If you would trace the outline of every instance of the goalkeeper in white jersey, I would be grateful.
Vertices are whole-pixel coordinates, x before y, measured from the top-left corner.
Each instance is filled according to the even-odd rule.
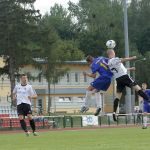
[[[113,49],[109,49],[107,52],[108,58],[109,56],[108,65],[114,76],[116,80],[117,84],[117,90],[116,97],[114,101],[113,112],[113,117],[114,121],[117,121],[116,115],[117,107],[118,109],[119,100],[121,99],[122,93],[124,89],[126,86],[131,88],[132,87],[136,90],[141,97],[149,102],[149,100],[148,96],[144,93],[139,85],[137,85],[137,83],[132,79],[131,78],[127,73],[128,70],[132,70],[136,68],[131,68],[127,69],[123,64],[123,62],[130,61],[136,59],[136,56],[131,57],[127,58],[119,58],[115,56],[115,51]]]

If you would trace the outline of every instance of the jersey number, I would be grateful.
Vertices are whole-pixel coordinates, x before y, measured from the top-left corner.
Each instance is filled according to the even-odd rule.
[[[116,68],[112,68],[111,71],[114,72],[118,73],[118,72]]]

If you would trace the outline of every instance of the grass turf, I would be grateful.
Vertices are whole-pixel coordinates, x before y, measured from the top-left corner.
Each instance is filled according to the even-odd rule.
[[[28,138],[23,133],[9,134],[0,134],[0,150],[147,150],[150,145],[150,129],[146,129],[144,130],[138,127],[136,128],[106,128],[89,130],[67,131],[59,131],[41,132],[39,136],[35,137],[31,134]]]

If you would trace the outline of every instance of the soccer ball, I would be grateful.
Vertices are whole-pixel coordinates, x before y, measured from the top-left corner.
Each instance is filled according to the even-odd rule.
[[[106,43],[106,47],[109,49],[111,49],[115,48],[116,44],[114,40],[108,40]]]

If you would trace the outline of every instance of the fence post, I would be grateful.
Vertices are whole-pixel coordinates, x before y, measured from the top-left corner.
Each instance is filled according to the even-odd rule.
[[[99,116],[98,119],[99,124],[101,127],[101,116]]]
[[[43,130],[45,127],[45,118],[43,116]]]
[[[110,116],[108,114],[107,118],[108,116],[108,124],[110,127]]]
[[[143,113],[142,115],[142,125],[143,123]]]
[[[136,117],[135,116],[137,115],[133,114],[134,118],[134,126],[136,123]]]
[[[83,127],[82,119],[82,115],[81,118],[81,127]]]
[[[70,117],[71,121],[71,128],[73,128],[73,117],[71,116],[70,115],[71,119]]]
[[[119,115],[117,115],[117,125],[119,125]]]
[[[63,119],[63,128],[65,128],[66,127],[65,116],[64,114]]]
[[[125,122],[127,126],[127,115],[125,115]]]

